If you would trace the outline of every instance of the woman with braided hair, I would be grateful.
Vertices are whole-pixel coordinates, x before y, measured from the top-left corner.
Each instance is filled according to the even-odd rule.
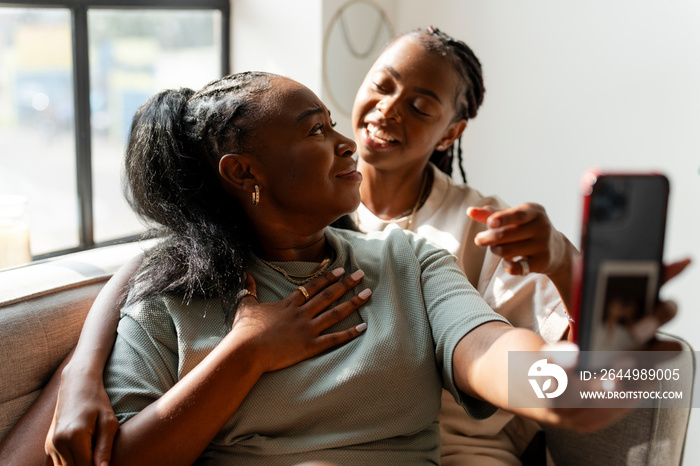
[[[564,304],[569,292],[572,261],[577,252],[571,243],[552,226],[543,208],[532,203],[509,209],[498,197],[486,197],[467,184],[462,161],[461,136],[469,120],[475,117],[485,95],[481,64],[469,46],[432,27],[402,34],[388,45],[367,74],[357,94],[353,109],[352,122],[359,160],[358,167],[364,177],[360,190],[362,201],[354,217],[361,231],[382,230],[393,224],[420,234],[456,255],[460,267],[490,306],[516,326],[531,329],[552,343],[566,336],[569,325]],[[442,465],[470,464],[477,460],[482,464],[520,464],[522,455],[539,428],[536,424],[501,411],[487,420],[477,421],[469,418],[446,390],[443,394],[441,417],[442,445]],[[451,176],[455,154],[464,184],[455,183]]]

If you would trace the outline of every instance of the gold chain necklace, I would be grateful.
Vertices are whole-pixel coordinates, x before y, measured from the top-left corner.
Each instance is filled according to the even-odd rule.
[[[423,175],[421,185],[417,199],[415,203],[411,209],[403,212],[389,221],[392,221],[398,218],[401,218],[410,212],[407,225],[405,229],[410,230],[416,213],[419,208],[425,200],[425,194],[428,178],[428,170],[426,169]],[[360,223],[359,214],[357,209],[354,214],[356,224],[359,228]]]
[[[328,267],[335,258],[335,251],[330,247],[330,253],[311,273],[304,275],[299,275],[291,274],[279,267],[261,258],[260,259],[264,264],[283,275],[290,283],[297,285],[302,285],[324,273]]]
[[[428,172],[426,168],[422,181],[421,186],[418,197],[409,217],[406,229],[410,231],[415,215],[423,199],[424,192],[427,184],[428,176]]]

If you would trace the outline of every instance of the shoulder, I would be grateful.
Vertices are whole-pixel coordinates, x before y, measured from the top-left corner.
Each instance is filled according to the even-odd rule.
[[[184,334],[193,332],[183,332],[183,329],[205,331],[208,327],[213,325],[217,327],[222,324],[225,314],[221,299],[193,299],[186,301],[180,296],[163,295],[128,304],[121,312],[121,320],[127,319],[133,321],[147,333],[153,336],[159,335],[163,337],[176,338],[182,338]]]
[[[131,303],[122,309],[117,333],[132,344],[136,342],[160,342],[171,348],[177,347],[177,332],[172,312],[174,306],[173,300],[165,297],[155,297]]]
[[[411,231],[405,230],[395,224],[391,224],[381,231],[360,232],[330,227],[326,230],[333,236],[350,247],[382,248],[392,244],[403,244],[408,245],[425,243],[427,239]]]
[[[430,238],[415,232],[402,229],[398,225],[392,224],[387,226],[384,230],[364,233],[329,228],[334,236],[359,258],[372,260],[378,262],[389,260],[395,263],[406,261],[422,263],[434,256],[441,256],[452,257],[452,254]]]
[[[458,183],[446,174],[436,169],[434,169],[436,180],[440,180],[439,183],[446,186],[445,190],[449,193],[451,198],[459,199],[461,203],[470,206],[484,206],[488,205],[498,208],[505,208],[509,205],[498,196],[493,194],[489,195],[485,195],[479,190],[466,183]]]
[[[458,183],[445,173],[433,166],[434,181],[431,194],[425,206],[427,211],[432,211],[433,215],[438,214],[447,215],[451,216],[459,213],[461,219],[467,208],[474,206],[479,207],[488,205],[500,209],[508,207],[508,205],[499,197],[495,195],[483,195],[482,192],[466,183]]]
[[[153,353],[154,349],[165,360],[176,361],[179,375],[184,375],[199,363],[226,335],[230,329],[234,313],[233,307],[228,313],[222,299],[192,299],[186,302],[181,296],[162,296],[131,304],[123,310],[117,333],[132,346],[142,348],[143,353]]]
[[[162,296],[145,299],[128,303],[120,312],[120,318],[129,318],[143,326],[149,326],[167,320],[172,321],[169,308],[172,300]]]

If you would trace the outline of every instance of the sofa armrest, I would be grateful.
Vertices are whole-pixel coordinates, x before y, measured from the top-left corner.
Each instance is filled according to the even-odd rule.
[[[684,448],[692,404],[692,400],[682,400],[682,408],[676,400],[654,400],[632,410],[624,417],[614,424],[596,432],[584,434],[546,426],[545,430],[547,446],[555,465],[587,466],[591,464],[622,465],[682,465]],[[688,357],[678,358],[669,364],[681,369],[680,373],[693,376],[681,378],[678,382],[663,382],[661,390],[681,391],[692,397],[692,393],[696,368],[695,354],[688,342],[677,337],[659,332],[658,338],[680,342],[683,352],[688,352]]]
[[[114,272],[132,257],[142,251],[145,245],[140,243],[129,243],[81,252],[0,271],[0,374],[0,441],[7,433],[36,398],[62,361],[76,344],[85,318],[97,294]]]

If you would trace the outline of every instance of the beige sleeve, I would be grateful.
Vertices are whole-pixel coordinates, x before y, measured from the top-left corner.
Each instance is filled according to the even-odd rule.
[[[493,254],[487,248],[474,245],[475,234],[485,230],[486,226],[470,219],[465,228],[458,256],[459,265],[472,283],[492,309],[507,318],[512,325],[533,330],[550,343],[558,341],[568,327],[568,321],[562,300],[554,284],[544,274],[532,273],[526,276],[512,275],[506,271],[500,257]],[[509,206],[496,196],[488,196],[481,199],[477,206],[489,205],[499,209]]]

